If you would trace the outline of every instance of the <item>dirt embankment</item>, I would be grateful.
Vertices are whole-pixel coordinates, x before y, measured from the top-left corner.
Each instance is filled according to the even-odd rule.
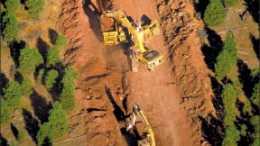
[[[85,135],[82,141],[79,145],[132,145],[137,142],[128,135],[124,135],[123,128],[124,117],[131,112],[132,103],[139,103],[152,126],[155,134],[157,145],[170,146],[186,145],[186,146],[206,144],[202,138],[200,130],[200,122],[198,116],[203,116],[212,111],[210,82],[200,49],[201,43],[197,35],[198,30],[203,27],[203,22],[195,20],[193,7],[188,0],[166,2],[161,0],[152,1],[148,0],[141,0],[125,1],[113,0],[114,9],[119,9],[124,11],[135,20],[145,15],[152,20],[158,20],[161,24],[163,33],[148,42],[148,46],[152,49],[159,50],[165,57],[165,62],[157,68],[155,72],[150,72],[144,67],[140,67],[138,73],[130,73],[127,58],[125,52],[126,46],[121,46],[107,47],[102,44],[102,38],[97,13],[92,9],[82,0],[64,0],[62,11],[60,25],[66,36],[69,44],[63,53],[65,62],[71,64],[79,71],[80,75],[77,81],[76,95],[78,111],[75,115],[71,117],[71,126],[70,133],[76,137],[80,135]]]
[[[194,145],[203,145],[207,143],[202,137],[201,128],[201,123],[198,117],[204,117],[210,113],[215,114],[213,106],[211,102],[212,98],[212,92],[210,78],[208,74],[205,62],[201,50],[202,43],[198,35],[199,31],[203,29],[204,25],[202,21],[195,18],[195,13],[194,8],[191,2],[187,0],[170,1],[169,0],[167,4],[165,1],[157,0],[157,7],[160,17],[164,35],[165,41],[167,44],[169,59],[171,66],[172,72],[174,76],[174,81],[180,94],[182,102],[183,107],[187,112],[187,116],[189,123],[190,127],[192,127],[192,136],[196,138]]]

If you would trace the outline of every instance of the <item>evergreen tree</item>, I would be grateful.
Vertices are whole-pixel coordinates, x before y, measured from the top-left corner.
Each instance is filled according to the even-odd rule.
[[[44,145],[44,142],[46,138],[50,140],[50,142],[52,142],[53,136],[53,130],[50,125],[49,123],[44,123],[44,124],[40,126],[40,130],[38,132],[36,137],[37,139],[38,145],[40,146]]]
[[[47,58],[47,64],[48,66],[57,64],[57,63],[61,62],[60,56],[60,52],[59,47],[55,46],[52,47],[48,49]]]
[[[217,63],[215,65],[215,70],[218,78],[221,80],[231,71],[231,68],[234,63],[236,63],[237,59],[237,52],[235,39],[233,37],[231,33],[228,33],[225,40],[223,49],[221,53],[217,57]]]
[[[223,23],[224,20],[226,16],[226,12],[222,3],[220,0],[210,0],[210,2],[205,11],[204,16],[204,20],[207,25],[211,26],[215,26],[220,24]]]
[[[43,10],[45,3],[45,1],[43,0],[26,0],[25,3],[26,6],[28,10],[28,12],[32,17],[36,17],[39,16],[39,15]]]
[[[225,115],[224,119],[224,123],[226,126],[234,124],[234,122],[236,119],[236,108],[237,94],[234,87],[233,88],[232,84],[228,84],[224,86],[224,90],[222,94],[224,106],[224,115]]]
[[[74,96],[75,88],[75,80],[78,74],[73,68],[69,67],[65,69],[65,74],[62,80],[63,86],[62,92],[60,96],[60,101],[63,107],[66,111],[72,110],[75,106],[75,100]]]
[[[52,88],[54,83],[55,83],[55,81],[58,76],[58,72],[55,70],[50,70],[47,74],[45,82],[45,85],[47,89],[51,89]]]
[[[239,0],[224,0],[225,5],[229,7],[237,5],[239,2]]]
[[[22,91],[22,95],[26,96],[30,96],[30,95],[32,92],[32,84],[30,79],[29,78],[25,78],[22,83],[21,87]]]
[[[3,18],[3,35],[5,39],[7,42],[11,42],[13,40],[17,38],[19,31],[18,24],[16,18],[13,14],[14,13],[8,12],[7,12]]]
[[[5,5],[8,12],[15,12],[17,10],[20,5],[20,0],[6,0]]]
[[[254,141],[252,145],[253,146],[259,146],[260,144],[260,137],[259,139],[260,135],[260,123],[259,125],[260,121],[260,116],[258,115],[255,116],[250,119],[251,124],[254,126],[254,130],[253,137]]]
[[[20,105],[21,89],[21,87],[19,83],[15,81],[10,81],[7,86],[5,90],[4,88],[4,97],[9,106],[12,106],[16,108],[17,107]]]
[[[259,81],[256,85],[255,83],[255,86],[253,90],[253,93],[251,99],[252,103],[258,107],[260,110],[260,104],[259,106],[260,100],[260,83]]]
[[[39,64],[43,63],[43,59],[41,55],[40,54],[37,49],[33,48],[26,47],[26,48],[21,50],[19,58],[19,71],[23,74],[30,74],[34,73],[36,66],[41,65]]]
[[[55,104],[54,105],[52,110],[51,108],[49,119],[50,128],[51,128],[53,132],[53,136],[54,138],[59,137],[63,135],[67,132],[68,128],[68,124],[66,116],[66,112],[62,107],[62,106],[59,102],[55,102]]]
[[[55,44],[58,48],[65,47],[67,45],[67,41],[65,36],[61,34],[59,35],[58,35],[57,39],[55,43]]]
[[[5,123],[9,121],[11,117],[10,108],[8,105],[8,104],[4,99],[0,99],[0,106],[1,110],[0,119],[0,123]]]
[[[229,125],[226,129],[225,134],[225,138],[223,139],[222,146],[237,146],[237,143],[240,139],[240,134],[239,130],[237,130],[236,126],[233,124]]]
[[[37,82],[41,84],[42,82],[44,71],[44,69],[40,69],[38,74],[37,77]]]

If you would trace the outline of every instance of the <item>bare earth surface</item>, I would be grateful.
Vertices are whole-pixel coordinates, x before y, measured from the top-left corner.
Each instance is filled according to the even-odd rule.
[[[133,20],[137,20],[145,14],[152,20],[157,20],[161,25],[161,35],[155,37],[147,42],[150,48],[157,50],[163,54],[166,61],[152,72],[149,71],[144,67],[140,65],[138,73],[130,72],[126,52],[127,46],[103,46],[98,16],[90,9],[86,6],[82,0],[64,0],[62,7],[62,13],[60,17],[60,26],[68,39],[69,45],[63,53],[65,62],[70,63],[81,73],[77,80],[76,97],[79,112],[70,118],[71,123],[70,136],[76,139],[76,145],[100,146],[99,145],[115,146],[132,145],[136,143],[134,139],[131,135],[124,133],[124,117],[131,113],[133,103],[138,103],[147,117],[155,133],[155,138],[158,146],[189,146],[206,144],[202,138],[200,130],[200,123],[198,119],[198,114],[204,116],[211,111],[212,107],[210,103],[211,97],[210,82],[200,49],[201,44],[196,32],[203,27],[202,22],[195,20],[193,8],[189,1],[170,1],[166,3],[163,1],[141,0],[123,1],[117,0],[112,1],[115,10],[120,10],[125,11],[127,15],[131,16]],[[71,145],[72,143],[66,141],[56,143],[63,145]],[[174,13],[178,7],[182,13]],[[178,28],[181,22],[184,27]],[[176,33],[177,28],[179,33]]]

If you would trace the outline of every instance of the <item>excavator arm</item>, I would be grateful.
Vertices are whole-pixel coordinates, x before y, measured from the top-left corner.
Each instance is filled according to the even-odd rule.
[[[146,139],[139,140],[138,142],[138,146],[156,146],[154,135],[152,128],[148,121],[148,120],[142,111],[139,105],[138,104],[134,104],[133,107],[133,112],[127,120],[126,130],[128,131],[135,126],[137,116],[140,117],[141,120],[145,127],[145,129]]]

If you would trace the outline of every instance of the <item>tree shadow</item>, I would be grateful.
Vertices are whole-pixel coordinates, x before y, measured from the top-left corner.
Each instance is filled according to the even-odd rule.
[[[142,25],[143,26],[151,24],[152,20],[146,15],[142,15],[141,19]]]
[[[242,111],[239,112],[243,114],[240,115],[240,117],[238,117],[236,122],[235,123],[236,125],[239,129],[240,131],[242,126],[244,123],[247,127],[246,133],[247,132],[245,135],[240,135],[241,139],[240,137],[240,141],[238,141],[238,146],[242,146],[251,145],[253,143],[253,139],[251,134],[254,133],[254,127],[251,123],[250,120],[251,116],[247,114],[245,116],[245,113],[244,115]]]
[[[247,8],[248,11],[253,18],[256,23],[258,23],[259,26],[259,18],[260,14],[259,7],[259,0],[245,0],[245,4],[244,4]]]
[[[23,77],[21,73],[17,71],[16,71],[14,75],[14,77],[15,81],[16,81],[21,84],[22,84],[24,78]]]
[[[240,82],[243,86],[243,88],[242,88],[244,92],[248,99],[249,98],[252,96],[253,90],[255,83],[252,76],[251,75],[251,71],[248,66],[243,60],[239,59],[237,62],[238,70],[239,75],[238,76]]]
[[[110,90],[107,86],[105,86],[105,90],[107,95],[109,98],[109,99],[113,106],[114,110],[113,112],[118,122],[119,121],[123,121],[125,117],[125,114],[124,113],[114,99],[114,98]]]
[[[31,101],[31,104],[33,108],[35,114],[41,122],[42,123],[47,122],[48,120],[49,114],[49,110],[52,108],[52,104],[51,103],[46,101],[46,99],[38,94],[34,89],[33,92],[30,97]]]
[[[29,111],[25,109],[23,109],[23,114],[25,126],[25,128],[30,136],[31,136],[34,142],[37,143],[37,141],[36,137],[39,130],[39,123],[37,119],[33,117],[32,113]]]
[[[195,1],[194,4],[196,12],[199,12],[201,16],[201,18],[204,18],[204,14],[206,9],[210,2],[209,0],[203,1],[205,0],[200,0],[196,3]]]
[[[18,130],[12,122],[10,125],[11,130],[13,134],[16,139],[17,140],[18,140],[18,136],[19,132]]]
[[[204,59],[207,65],[207,67],[213,71],[215,71],[214,64],[216,63],[217,59],[217,57],[222,50],[223,44],[223,42],[220,36],[213,30],[207,27],[205,29],[208,35],[207,36],[208,41],[210,46],[204,44],[201,49],[202,49],[202,53],[203,53],[205,57]]]
[[[51,43],[53,44],[51,45],[55,45],[58,35],[58,34],[55,30],[50,28],[48,31],[49,38]]]
[[[3,90],[7,85],[9,81],[9,80],[5,75],[4,73],[0,72],[0,96],[3,96],[4,95]]]
[[[42,146],[52,146],[53,145],[51,139],[49,137],[45,137],[45,140],[44,138]]]
[[[208,118],[204,118],[199,116],[200,121],[201,119],[202,125],[202,129],[203,137],[213,146],[218,146],[222,145],[222,142],[224,137],[225,131],[222,121],[216,118],[210,114],[206,117]]]
[[[49,46],[40,36],[37,40],[37,47],[39,52],[42,56],[45,63],[46,63],[47,59],[47,50],[49,47]]]
[[[0,133],[0,146],[7,146],[7,139],[2,136],[2,133]]]
[[[218,117],[223,118],[224,116],[224,107],[223,103],[222,96],[221,96],[223,91],[223,87],[214,77],[210,76],[211,81],[211,85],[214,95],[214,96],[212,100],[213,105],[216,110],[217,114]]]
[[[258,59],[260,60],[260,51],[259,53],[260,48],[260,44],[259,43],[260,39],[258,37],[258,39],[254,36],[251,34],[250,33],[250,38],[253,45],[253,48],[255,52]]]
[[[19,58],[21,49],[25,48],[26,44],[26,42],[22,41],[23,40],[19,41],[16,40],[12,41],[9,45],[10,50],[10,54],[13,59],[15,63],[16,67],[19,67]]]
[[[85,13],[88,17],[89,19],[89,23],[90,27],[93,31],[97,39],[101,42],[102,40],[101,23],[99,17],[100,17],[100,13],[98,9],[95,6],[95,5],[90,2],[91,1],[86,0],[83,5],[83,9]],[[91,8],[91,7],[95,9],[93,11]]]

